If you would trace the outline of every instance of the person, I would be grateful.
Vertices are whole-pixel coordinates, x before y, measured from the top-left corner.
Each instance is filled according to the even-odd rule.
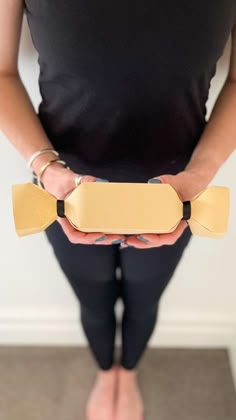
[[[236,0],[221,2],[176,2],[168,0],[163,3],[149,0],[144,3],[130,0],[115,2],[88,0],[84,1],[2,0],[0,7],[0,127],[9,140],[28,163],[37,154],[32,163],[33,183],[40,177],[43,187],[61,200],[80,182],[156,182],[169,183],[174,187],[182,200],[188,200],[206,187],[236,146],[236,124],[234,115],[236,106]],[[80,304],[80,319],[92,353],[98,365],[97,377],[86,404],[86,418],[90,420],[143,420],[145,410],[138,379],[138,366],[156,324],[160,299],[193,236],[186,221],[182,220],[172,233],[132,235],[93,233],[84,233],[73,228],[65,218],[59,218],[45,232],[54,253]],[[38,61],[40,69],[39,84],[42,100],[36,113],[20,77],[17,62],[21,27],[24,12],[27,18],[33,43],[39,55]],[[206,102],[211,81],[229,35],[231,35],[231,58],[227,77],[208,121],[206,121]],[[121,322],[122,351],[120,360],[116,363],[113,356],[116,325],[114,306],[119,296],[125,304]],[[119,283],[115,274],[118,266],[122,270]]]

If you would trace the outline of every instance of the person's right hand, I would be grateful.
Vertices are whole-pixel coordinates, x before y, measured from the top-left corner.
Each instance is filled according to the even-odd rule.
[[[43,185],[48,192],[52,194],[58,199],[64,200],[75,188],[75,178],[77,174],[70,169],[64,167],[58,163],[54,163],[48,167],[41,179]],[[83,232],[78,230],[73,227],[66,217],[62,218],[58,216],[56,220],[59,222],[63,230],[71,243],[106,245],[110,245],[113,243],[118,243],[125,242],[125,236],[121,234],[104,234],[101,232]],[[81,182],[95,182],[100,179],[91,175],[82,175]]]

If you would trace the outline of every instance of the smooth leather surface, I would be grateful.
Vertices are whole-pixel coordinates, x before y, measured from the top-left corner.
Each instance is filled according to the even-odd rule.
[[[107,182],[109,183],[83,182],[70,193],[64,200],[65,215],[73,227],[84,232],[96,232],[130,234],[153,233],[165,233],[172,232],[177,226],[183,216],[183,204],[174,188],[169,184],[133,183]],[[39,232],[45,229],[57,219],[57,198],[34,183],[12,184],[12,198],[15,229],[19,237]],[[230,192],[228,187],[220,186],[210,186],[191,199],[191,217],[187,222],[194,235],[204,236],[216,238],[223,236],[227,233],[230,202]]]

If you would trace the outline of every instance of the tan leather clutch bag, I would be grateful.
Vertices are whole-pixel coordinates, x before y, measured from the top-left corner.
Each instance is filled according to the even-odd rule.
[[[165,233],[172,232],[177,226],[181,219],[187,220],[192,233],[196,235],[216,238],[221,237],[227,232],[229,209],[229,188],[220,186],[209,186],[191,200],[182,202],[174,188],[169,184],[131,183],[107,182],[109,183],[84,182],[74,189],[64,200],[60,200],[41,187],[29,182],[28,183],[12,185],[12,193],[14,220],[17,236],[23,236],[39,232],[45,229],[59,217],[66,217],[71,224],[77,229],[84,232],[93,232],[131,234],[152,233]]]

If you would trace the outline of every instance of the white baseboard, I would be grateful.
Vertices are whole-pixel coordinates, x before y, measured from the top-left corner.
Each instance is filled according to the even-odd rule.
[[[37,308],[15,307],[1,308],[0,313],[0,345],[25,346],[87,346],[87,340],[83,331],[79,318],[79,312],[69,312],[63,308],[55,306],[40,308],[40,312]],[[165,315],[161,314],[147,346],[154,347],[185,348],[227,348],[234,382],[236,390],[236,317],[228,317],[224,315],[203,313],[199,314],[179,312]],[[116,344],[120,345],[120,335],[117,328]]]
[[[14,307],[0,308],[0,345],[86,345],[87,341],[83,331],[79,318],[79,314],[74,308],[70,311],[63,307],[51,306],[38,308],[32,307]],[[196,313],[181,312],[164,314],[161,312],[157,323],[149,342],[150,347],[190,347],[197,348],[202,347],[231,348],[236,347],[235,333],[236,317],[233,319],[222,314]],[[117,333],[117,342],[119,345],[119,333]]]

